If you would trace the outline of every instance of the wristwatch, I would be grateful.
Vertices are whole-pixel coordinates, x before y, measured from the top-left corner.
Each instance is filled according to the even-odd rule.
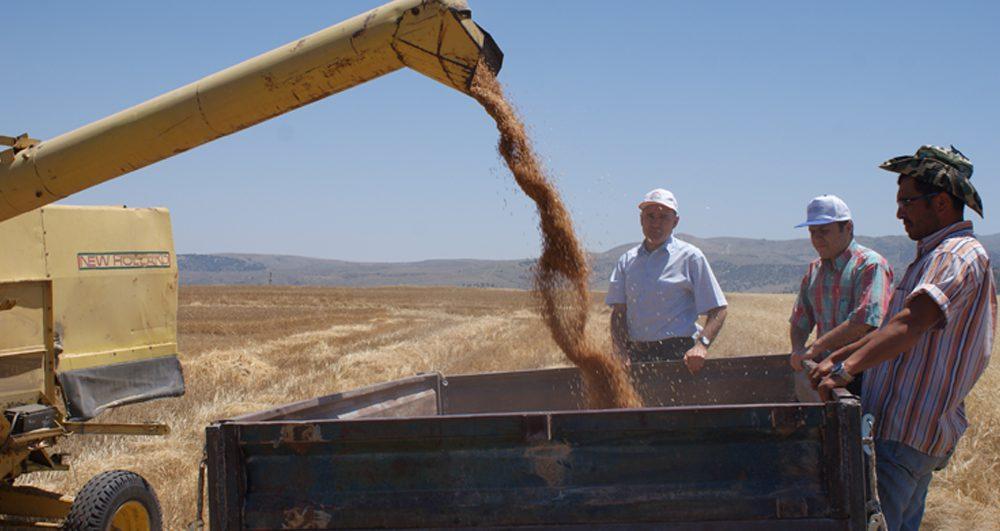
[[[703,335],[699,335],[698,340],[699,344],[700,343],[707,349],[710,345],[712,341],[710,339]]]
[[[850,373],[845,370],[843,362],[838,362],[834,366],[829,374],[829,377],[838,379],[846,384],[850,383],[855,379]]]

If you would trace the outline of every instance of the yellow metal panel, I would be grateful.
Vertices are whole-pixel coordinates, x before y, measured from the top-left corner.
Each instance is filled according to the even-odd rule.
[[[118,207],[79,207],[53,206],[43,209],[49,272],[52,278],[55,329],[63,348],[58,368],[62,371],[176,354],[177,269],[168,213],[165,209],[130,209]]]
[[[44,351],[45,346],[44,333],[44,289],[40,283],[18,282],[2,282],[0,286],[0,304],[0,308],[4,308],[0,313],[0,355],[19,353],[29,351]]]
[[[47,393],[46,363],[49,343],[47,321],[48,298],[46,281],[22,281],[18,282],[0,282],[0,406],[6,407],[14,404],[33,403]]]
[[[468,17],[469,13],[467,7],[442,4],[429,4],[420,10],[410,10],[404,13],[393,46],[401,56],[406,65],[429,77],[463,92],[468,92],[471,80],[486,44],[486,36]],[[485,49],[487,61],[500,59],[491,56],[495,50]],[[497,63],[492,67],[499,68]]]
[[[19,354],[6,354],[0,355],[0,401],[4,407],[31,396],[41,396],[44,383],[44,349],[32,352]]]
[[[119,347],[106,351],[77,351],[60,355],[58,369],[60,371],[68,371],[116,364],[175,355],[177,354],[177,346],[175,342],[135,347]]]
[[[37,209],[0,223],[0,281],[31,280],[45,279],[45,271],[43,241],[43,229],[40,209]]]
[[[0,488],[0,514],[52,519],[65,518],[68,514],[74,498],[70,496],[59,494],[28,486],[5,486]]]

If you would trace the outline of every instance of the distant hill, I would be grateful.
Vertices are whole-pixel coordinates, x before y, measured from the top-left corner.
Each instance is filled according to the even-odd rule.
[[[305,285],[381,286],[390,285],[451,285],[475,287],[525,288],[530,287],[532,260],[432,260],[404,263],[377,263],[355,262],[280,255],[246,254],[230,254],[212,255],[189,254],[178,256],[181,282],[187,284],[264,284]]]
[[[227,253],[223,254],[183,254],[178,256],[181,282],[185,284],[261,284],[306,285],[381,286],[390,285],[444,285],[527,289],[531,287],[533,259],[511,260],[433,260],[399,263],[355,262],[281,255]],[[699,247],[707,256],[724,290],[732,292],[791,292],[797,289],[806,264],[816,256],[808,239],[776,240],[721,237],[705,239],[679,233],[678,237]],[[900,277],[915,253],[915,243],[903,236],[859,237],[858,242],[886,256]],[[608,278],[618,258],[636,242],[589,255],[593,272],[591,284],[595,290],[606,290]],[[1000,234],[979,237],[997,263],[1000,253]]]

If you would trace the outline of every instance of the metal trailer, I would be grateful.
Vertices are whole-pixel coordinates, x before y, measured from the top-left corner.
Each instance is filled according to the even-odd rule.
[[[337,528],[493,528],[736,529],[865,529],[867,484],[861,440],[861,411],[858,399],[842,390],[828,403],[796,403],[787,356],[756,356],[710,360],[697,376],[690,376],[680,362],[642,364],[632,371],[648,408],[615,410],[582,410],[580,377],[575,367],[457,376],[426,374],[297,403],[212,424],[207,430],[208,497],[212,529]]]

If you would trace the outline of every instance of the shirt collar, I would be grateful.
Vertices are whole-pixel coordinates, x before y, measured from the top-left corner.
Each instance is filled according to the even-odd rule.
[[[835,270],[842,270],[853,255],[856,250],[858,245],[853,238],[844,251],[832,259],[822,261],[833,266]]]
[[[656,248],[652,251],[648,251],[645,245],[644,241],[640,244],[639,249],[639,253],[645,255],[649,255],[654,253],[662,249],[666,252],[669,252],[670,248],[674,245],[674,237],[671,235],[662,245]]]
[[[935,248],[948,237],[962,233],[972,234],[973,226],[971,221],[967,220],[963,220],[943,228],[936,232],[918,241],[917,246],[917,253],[918,257],[923,255]]]

